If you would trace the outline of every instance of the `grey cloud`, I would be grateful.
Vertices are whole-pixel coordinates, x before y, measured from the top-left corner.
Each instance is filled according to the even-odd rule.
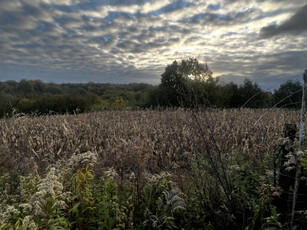
[[[220,14],[210,13],[199,13],[187,19],[188,23],[195,23],[193,24],[202,23],[209,23],[221,21],[229,21],[232,19],[229,16]]]
[[[304,71],[306,67],[307,59],[307,51],[286,51],[284,52],[279,52],[271,54],[261,55],[256,53],[251,55],[245,56],[240,57],[240,55],[221,55],[212,65],[212,70],[216,69],[216,68],[228,73],[220,76],[222,80],[227,82],[232,81],[238,83],[242,83],[245,78],[248,78],[257,82],[264,88],[268,88],[273,87],[284,80],[293,79],[293,76],[297,76]],[[227,59],[234,60],[236,61],[227,61]]]
[[[37,27],[33,30],[39,31],[37,32],[44,33],[54,31],[54,30],[56,27],[57,26],[53,23],[43,21],[39,21],[37,24]]]
[[[221,4],[209,4],[207,8],[209,10],[219,10],[221,8]]]
[[[278,88],[282,83],[284,83],[289,80],[292,80],[297,81],[295,80],[301,81],[302,75],[298,73],[293,75],[279,75],[281,74],[266,76],[262,76],[262,75],[250,77],[235,75],[237,74],[233,74],[229,73],[231,74],[224,74],[219,76],[220,80],[223,82],[233,82],[237,84],[243,84],[244,80],[247,78],[253,81],[257,82],[258,85],[263,89],[269,91],[273,91],[273,90]]]
[[[18,14],[17,12],[3,11],[1,12],[0,13],[0,28],[5,29],[11,28],[15,29],[24,27],[28,22],[25,18],[23,14]]]
[[[279,35],[286,34],[299,34],[305,31],[307,31],[307,4],[300,9],[290,18],[281,24],[279,25],[272,25],[265,27],[261,28],[260,34],[262,38],[267,38]]]
[[[135,49],[135,47],[139,46],[140,44],[137,43],[132,41],[122,41],[124,42],[119,42],[117,45],[117,47],[130,50]]]
[[[155,80],[155,76],[144,71],[140,71],[135,69],[125,70],[121,69],[121,66],[114,66],[114,68],[118,67],[120,69],[119,73],[114,73],[108,72],[104,74],[98,72],[83,70],[73,71],[75,70],[59,70],[32,66],[30,65],[4,65],[0,64],[0,68],[2,71],[3,75],[5,75],[7,80],[20,80],[21,78],[28,79],[42,79],[46,82],[55,82],[59,83],[63,82],[84,83],[91,81],[99,82],[120,83],[138,82],[151,83]],[[126,74],[124,75],[121,74],[122,70]]]
[[[99,45],[100,48],[105,49],[109,49],[116,44],[116,38],[112,36],[108,35],[102,35],[104,36],[93,37],[95,38],[90,38],[88,41],[89,44],[95,44]]]
[[[137,81],[139,82],[158,83],[166,63],[176,59],[183,59],[189,56],[195,56],[199,59],[205,56],[211,68],[242,77],[254,76],[264,82],[263,76],[295,75],[295,70],[300,69],[306,62],[306,52],[294,53],[287,52],[261,56],[257,50],[249,51],[242,51],[248,43],[259,42],[249,45],[261,49],[260,44],[267,45],[267,41],[259,40],[253,41],[250,37],[255,36],[251,31],[243,35],[242,31],[226,27],[238,23],[244,23],[261,16],[261,8],[239,11],[228,6],[223,9],[226,4],[217,5],[197,4],[203,2],[194,0],[174,0],[169,4],[163,1],[154,6],[159,9],[145,13],[145,7],[142,11],[142,4],[154,1],[100,0],[74,0],[72,4],[54,5],[52,0],[38,1],[16,1],[20,4],[11,4],[11,0],[0,0],[0,77],[10,73],[13,77],[40,78],[46,81],[64,82],[62,81],[77,82],[98,81],[124,83]],[[304,50],[303,44],[306,39],[289,46],[277,47],[281,50]],[[219,35],[212,35],[206,27],[208,23],[214,32],[215,28]],[[127,6],[133,6],[133,11],[128,11]],[[219,6],[224,13],[219,15]],[[294,4],[292,9],[285,9],[290,11],[298,5]],[[290,44],[290,40],[285,43]]]
[[[285,73],[291,74],[292,71],[296,71],[301,72],[306,68],[307,58],[307,51],[284,51],[286,52],[281,52],[269,55],[266,55],[262,62],[261,67],[259,64],[258,68],[265,72],[266,72],[268,76],[271,72],[275,72],[280,74]]]
[[[4,6],[7,1],[2,2],[2,0],[1,0],[0,7],[0,28],[7,31],[13,31],[34,28],[36,24],[36,22],[43,20],[47,22],[50,18],[50,16],[44,10],[34,3],[31,3],[31,1],[14,1],[14,3],[10,8],[6,7],[2,8],[2,7],[4,3]],[[7,8],[10,10],[5,10]]]
[[[0,28],[6,32],[1,34],[0,39],[10,43],[9,47],[0,44],[0,59],[6,63],[19,66],[10,68],[11,76],[15,74],[25,78],[40,78],[53,81],[62,82],[61,78],[71,82],[81,81],[82,76],[89,76],[90,80],[125,83],[135,81],[156,82],[160,79],[156,74],[157,64],[153,65],[148,68],[137,69],[134,65],[141,61],[137,57],[154,49],[168,46],[179,41],[177,34],[186,30],[175,25],[161,24],[157,17],[138,13],[134,14],[114,10],[109,12],[106,17],[91,16],[91,12],[85,14],[83,8],[86,12],[86,7],[71,7],[77,11],[57,7],[44,3],[37,5],[23,4],[17,9],[9,11],[0,11]],[[110,4],[120,3],[125,4],[140,3],[140,1],[119,1],[111,1]],[[33,28],[24,28],[24,24],[30,20]],[[149,30],[152,22],[156,22],[162,26],[154,26]],[[171,12],[171,8],[163,8],[161,12]],[[127,25],[128,20],[136,20],[135,22]],[[181,5],[174,5],[174,10]],[[48,14],[48,21],[43,17]],[[65,10],[70,13],[63,13]],[[3,67],[0,72],[3,73]]]
[[[151,35],[160,32],[165,32],[171,34],[186,34],[190,32],[190,30],[186,28],[182,27],[178,25],[174,25],[164,24],[164,25],[156,27],[151,26],[147,29],[149,30]]]
[[[63,15],[54,16],[53,19],[54,23],[60,26],[65,27],[69,27],[70,25],[74,25],[80,22],[81,22],[82,19],[79,16],[79,18],[75,16],[62,14]]]
[[[82,1],[76,4],[72,5],[68,5],[50,4],[52,5],[42,4],[47,8],[52,7],[52,8],[68,13],[79,11],[81,10],[86,11],[90,11],[95,10],[100,7],[107,6],[123,6],[142,5],[148,2],[150,2],[150,0],[128,0],[130,1],[124,0],[109,0],[105,1],[97,0],[93,0],[89,1],[82,2],[84,1]],[[164,6],[157,10],[149,12],[149,15],[159,15],[163,13],[167,13],[171,12],[193,5],[192,3],[182,0],[177,0],[165,6]]]
[[[43,14],[42,10],[38,7],[32,5],[25,2],[22,2],[22,9],[24,13],[25,14],[30,15],[37,18],[43,15]]]
[[[172,37],[165,39],[167,38],[161,37],[159,37],[153,40],[153,41],[148,43],[147,46],[149,46],[153,48],[159,47],[163,47],[171,45],[174,43],[176,43],[180,41],[180,38],[176,37]]]
[[[251,0],[225,0],[226,3],[231,3],[242,2],[242,3],[250,1]],[[260,3],[265,1],[269,1],[273,2],[276,1],[274,2],[279,1],[289,1],[287,0],[256,0],[256,2],[260,2]]]
[[[101,27],[100,26],[96,26],[89,23],[87,24],[83,24],[81,27],[82,30],[89,31],[96,31],[101,29]]]
[[[146,4],[144,3],[151,1],[149,0],[128,0],[130,1],[124,0],[93,0],[89,1],[79,1],[78,3],[70,5],[66,5],[54,4],[48,5],[44,4],[45,7],[51,7],[64,12],[71,13],[69,12],[74,12],[82,10],[87,11],[95,10],[100,7],[105,6],[124,6],[141,5]]]
[[[127,51],[133,53],[141,53],[146,51],[146,48],[142,45],[136,42],[132,41],[122,41],[124,42],[119,42],[117,45],[118,48],[122,49],[126,52]],[[122,51],[117,49],[117,51],[113,50],[118,53],[122,53]]]
[[[125,12],[119,12],[113,11],[109,11],[107,16],[104,19],[106,22],[111,23],[117,19],[120,18],[122,18],[126,20],[132,19],[138,16],[136,15],[131,13]]]
[[[16,9],[16,2],[15,2],[11,0],[1,0],[0,3],[0,9],[4,11],[8,11],[14,9]]]
[[[177,0],[173,2],[168,4],[169,5],[164,6],[157,10],[151,11],[147,14],[157,16],[162,14],[167,13],[173,12],[178,10],[185,9],[193,5],[194,4],[183,0]]]
[[[207,24],[222,25],[226,25],[236,23],[246,19],[248,17],[255,12],[255,9],[249,9],[244,11],[238,12],[230,12],[226,14],[212,13],[208,12],[204,13],[199,13],[192,16],[186,19],[182,20],[182,22],[190,24],[190,23],[195,24]]]

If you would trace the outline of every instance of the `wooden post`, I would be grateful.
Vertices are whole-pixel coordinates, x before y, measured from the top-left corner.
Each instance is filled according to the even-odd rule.
[[[302,146],[303,146],[305,131],[306,107],[307,109],[307,69],[306,69],[304,74],[303,75],[303,82],[304,80],[303,87],[302,105],[301,112],[300,124],[299,137],[299,143],[298,150],[295,157],[296,157],[296,163],[297,163],[295,179],[294,189],[292,205],[291,220],[291,229],[293,226],[293,221],[295,213],[295,209],[299,185],[301,170],[300,158],[303,156]]]
[[[292,203],[289,199],[289,195],[292,190],[293,186],[295,182],[295,177],[296,171],[293,170],[289,171],[287,170],[288,166],[283,165],[288,161],[287,155],[291,152],[292,154],[295,150],[294,145],[295,137],[296,139],[297,128],[296,124],[292,124],[286,123],[284,126],[284,137],[289,140],[281,142],[279,147],[279,151],[274,153],[273,159],[274,169],[273,173],[274,179],[274,186],[276,186],[278,181],[278,185],[282,190],[280,196],[275,198],[275,204],[279,211],[282,215],[281,216],[284,221],[289,220],[290,212],[291,214]],[[280,177],[277,179],[277,175]]]

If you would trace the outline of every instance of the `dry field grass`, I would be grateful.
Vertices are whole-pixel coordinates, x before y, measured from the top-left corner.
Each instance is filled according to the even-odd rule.
[[[281,190],[273,184],[273,156],[277,151],[276,146],[283,136],[284,123],[299,123],[299,111],[281,110],[245,110],[217,110],[193,111],[188,110],[164,111],[110,111],[73,115],[63,115],[35,117],[23,117],[0,120],[0,230],[9,229],[202,229],[257,229],[281,225],[273,205],[274,197],[279,196]],[[284,219],[284,227],[289,223]]]
[[[90,151],[97,153],[102,166],[119,166],[126,170],[132,170],[135,164],[150,171],[171,170],[186,163],[186,158],[202,151],[203,143],[207,142],[215,146],[225,153],[229,153],[234,150],[250,153],[251,158],[261,159],[265,154],[272,152],[272,143],[282,136],[284,123],[298,123],[299,111],[280,110],[269,112],[265,110],[249,110],[231,110],[195,112],[179,110],[175,111],[114,111],[74,115],[50,116],[30,118],[24,117],[0,121],[0,141],[1,151],[7,153],[14,159],[15,167],[25,168],[27,164],[35,164],[39,172],[44,172],[48,165],[54,163],[60,159],[66,160],[74,153],[79,153]],[[257,125],[253,124],[265,113],[266,113]]]

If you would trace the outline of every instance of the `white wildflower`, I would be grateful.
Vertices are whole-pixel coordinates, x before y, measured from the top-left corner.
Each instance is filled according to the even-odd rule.
[[[110,169],[109,167],[109,169],[105,171],[105,175],[108,177],[114,178],[113,179],[117,177],[118,175],[116,171],[112,166]]]
[[[51,168],[44,179],[42,179],[40,184],[38,184],[38,190],[31,198],[31,204],[33,208],[33,212],[32,210],[34,216],[46,216],[46,214],[44,211],[47,203],[50,198],[55,199],[54,203],[52,208],[60,206],[60,207],[64,207],[66,206],[65,202],[63,201],[65,203],[60,202],[62,200],[58,197],[60,197],[63,191],[63,185],[60,181],[60,177],[56,174],[56,172],[55,168]]]
[[[42,179],[42,181],[38,186],[38,191],[42,193],[43,194],[47,194],[53,196],[57,195],[61,193],[63,189],[63,184],[58,181],[59,177],[55,174],[55,168],[51,168],[46,177],[47,178]]]
[[[167,178],[171,178],[171,174],[167,172],[161,172],[160,174],[156,174],[152,175],[148,178],[148,182],[151,183],[158,183],[162,180],[160,179]]]
[[[45,216],[45,214],[42,208],[42,207],[45,202],[41,200],[34,200],[32,204],[33,208],[33,214],[36,216]]]
[[[74,194],[72,192],[68,191],[66,192],[62,192],[64,193],[59,194],[58,199],[65,201],[67,203],[71,202],[73,199]]]
[[[67,207],[67,203],[66,205],[65,201],[61,200],[56,201],[53,205],[52,208],[53,209],[66,209]]]
[[[19,209],[20,207],[22,211],[26,213],[28,213],[32,211],[32,206],[28,203],[23,203],[19,205]]]
[[[19,213],[20,215],[20,211],[15,208],[14,206],[8,205],[5,212],[2,215],[2,217],[5,222],[11,220],[9,219],[14,218],[18,217]]]
[[[73,154],[69,160],[67,164],[68,167],[73,171],[77,170],[76,169],[88,166],[93,167],[94,164],[97,163],[97,154],[90,151],[87,152],[79,154]]]
[[[39,229],[38,228],[33,220],[31,216],[25,216],[23,220],[22,227],[22,229],[26,229],[33,230]]]
[[[132,172],[129,177],[130,182],[131,181],[135,180],[136,176],[135,178],[135,174],[136,173]]]
[[[304,152],[300,150],[296,152],[296,154],[299,159],[304,156]]]
[[[290,172],[291,171],[295,170],[297,168],[294,166],[288,166],[287,168],[286,166],[286,171]]]
[[[272,177],[274,174],[273,170],[265,170],[267,176]]]

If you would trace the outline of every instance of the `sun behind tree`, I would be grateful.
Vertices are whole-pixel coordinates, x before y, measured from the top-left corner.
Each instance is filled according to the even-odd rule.
[[[167,66],[164,73],[161,76],[161,85],[162,87],[171,88],[175,88],[185,81],[187,80],[191,80],[203,82],[211,78],[212,78],[212,71],[211,71],[206,63],[201,63],[195,58],[188,58],[187,60],[183,60],[179,62],[175,60],[172,64]]]
[[[170,65],[166,67],[164,72],[161,76],[161,84],[159,85],[160,95],[159,100],[159,104],[163,106],[188,107],[192,107],[200,105],[209,104],[209,103],[212,92],[217,85],[218,79],[214,79],[212,72],[206,63],[201,63],[195,58],[187,58],[189,59],[178,61],[180,62],[175,61]]]

